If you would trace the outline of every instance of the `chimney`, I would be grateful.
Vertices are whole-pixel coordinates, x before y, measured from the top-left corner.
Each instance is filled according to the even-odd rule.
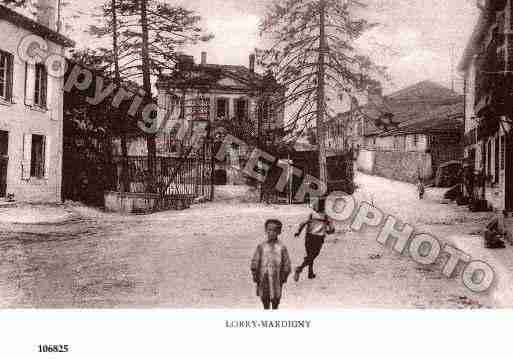
[[[207,63],[207,52],[203,51],[201,54],[201,65],[206,65]]]
[[[36,15],[36,21],[54,31],[58,31],[58,10],[60,0],[32,0],[32,4]]]
[[[250,54],[249,59],[249,68],[252,73],[254,73],[255,69],[255,62],[256,58],[255,54]]]

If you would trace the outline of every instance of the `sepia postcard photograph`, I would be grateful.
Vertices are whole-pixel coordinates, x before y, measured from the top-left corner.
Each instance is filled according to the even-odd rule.
[[[346,315],[346,337],[367,330],[361,324],[369,310],[384,316],[379,328],[396,314],[406,320],[396,327],[408,332],[408,314],[421,320],[444,313],[436,329],[448,322],[464,322],[482,315],[513,308],[513,0],[0,0],[0,318],[41,318],[97,315],[125,315],[143,332],[135,317],[145,314],[160,316],[159,329],[179,317],[188,326],[184,311],[203,323],[205,333],[231,333],[298,333],[304,339],[318,327],[332,334],[333,316]],[[32,338],[27,353],[8,357],[71,357],[73,344],[59,335],[72,335],[69,327],[54,338]],[[130,342],[123,319],[112,332]],[[86,330],[99,336],[107,327]],[[78,338],[84,328],[75,322]],[[180,326],[172,336],[179,342]],[[161,330],[153,329],[162,344]]]

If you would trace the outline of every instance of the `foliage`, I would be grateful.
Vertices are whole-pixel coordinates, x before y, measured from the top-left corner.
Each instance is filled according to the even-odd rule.
[[[193,12],[182,7],[174,6],[162,1],[148,0],[147,4],[148,39],[149,43],[148,54],[149,58],[150,72],[153,77],[172,72],[177,61],[177,48],[182,46],[210,40],[213,36],[209,34],[204,34],[199,25],[201,18]],[[142,52],[143,44],[143,34],[141,30],[141,0],[118,1],[116,10],[119,15],[117,21],[119,44],[120,75],[123,80],[132,80],[138,82],[142,78],[143,70]],[[97,18],[102,19],[100,24],[90,26],[89,33],[99,38],[110,38],[113,32],[112,11],[112,6],[110,1],[100,8]],[[113,57],[113,49],[109,47],[100,47],[97,52],[103,56],[106,71],[113,74],[114,70]]]

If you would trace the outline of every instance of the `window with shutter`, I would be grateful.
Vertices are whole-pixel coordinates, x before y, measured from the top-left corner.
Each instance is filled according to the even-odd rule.
[[[500,160],[501,164],[500,166],[501,170],[504,170],[505,168],[505,148],[506,142],[505,144],[506,138],[503,134],[501,137],[501,148],[500,153],[501,151]]]
[[[36,64],[35,71],[35,82],[34,103],[41,107],[46,107],[47,103],[47,77],[48,77],[45,65],[43,64]]]
[[[0,50],[0,97],[8,101],[12,100],[13,71],[13,55],[9,53]]]
[[[27,62],[25,65],[25,104],[29,106],[33,106],[34,104],[35,82],[35,67],[34,65]]]
[[[494,182],[498,183],[499,182],[500,168],[500,148],[499,137],[496,137],[495,140],[495,148],[494,165],[495,169],[494,173],[495,179],[494,177]]]
[[[23,180],[27,180],[30,179],[31,159],[31,153],[32,135],[30,134],[24,134],[23,139],[23,157],[21,165],[22,169],[22,173],[21,176]]]
[[[486,174],[489,176],[491,176],[491,159],[492,159],[491,155],[492,149],[491,144],[491,140],[489,140],[487,146],[487,170]]]

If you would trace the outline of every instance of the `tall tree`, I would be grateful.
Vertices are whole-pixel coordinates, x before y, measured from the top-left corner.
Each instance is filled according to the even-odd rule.
[[[123,80],[121,74],[119,56],[120,58],[119,43],[120,34],[119,31],[121,24],[118,18],[119,6],[123,0],[110,0],[100,7],[98,12],[94,16],[101,19],[101,26],[93,25],[89,27],[89,33],[96,37],[107,40],[110,36],[110,42],[113,48],[101,48],[93,54],[97,58],[97,62],[94,67],[99,68],[107,72],[113,80],[117,88],[123,87]],[[112,116],[112,121],[116,126],[120,135],[122,160],[121,169],[121,190],[124,191],[128,189],[128,149],[127,142],[128,118],[118,109],[113,109]]]
[[[110,71],[119,72],[120,76],[123,81],[129,80],[141,83],[146,102],[153,102],[152,87],[152,81],[155,77],[171,73],[177,62],[177,48],[186,45],[210,40],[212,35],[203,33],[202,29],[198,25],[201,20],[195,13],[181,7],[172,6],[163,1],[153,0],[122,0],[115,4],[118,11],[118,55],[119,65],[117,69],[111,60]],[[146,132],[149,172],[149,190],[153,192],[151,181],[155,172],[156,152],[155,134]],[[99,36],[111,36],[104,25],[104,28],[92,27],[91,31]],[[101,49],[107,59],[112,56],[112,49]]]
[[[342,101],[350,102],[356,94],[366,90],[373,81],[385,72],[384,68],[377,66],[366,56],[359,52],[354,43],[363,33],[374,26],[355,14],[366,6],[359,0],[306,0],[302,1],[292,0],[280,1],[276,0],[269,9],[261,25],[261,34],[271,38],[272,47],[258,51],[259,63],[272,71],[279,82],[288,86],[285,102],[289,103],[295,109],[287,124],[287,129],[302,132],[314,123],[317,128],[317,139],[319,150],[320,181],[327,184],[326,152],[325,145],[325,116],[335,116],[338,107]]]

